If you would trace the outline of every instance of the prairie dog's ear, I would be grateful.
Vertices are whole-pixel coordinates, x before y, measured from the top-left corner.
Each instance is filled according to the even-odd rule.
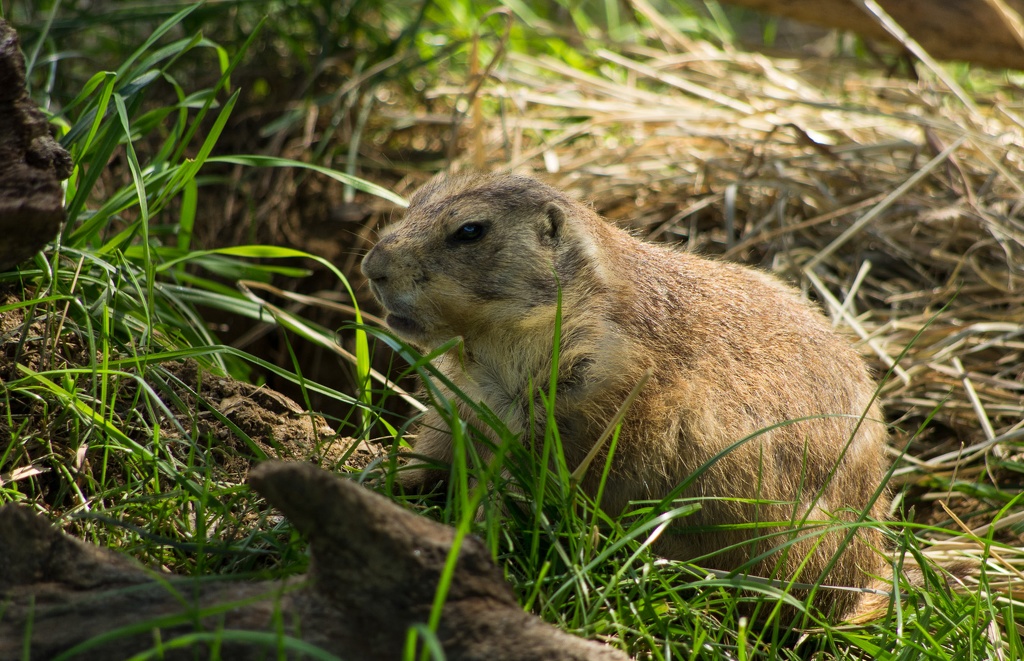
[[[541,239],[542,243],[554,243],[558,241],[562,233],[566,218],[565,211],[558,203],[551,201],[546,204],[543,211],[543,215],[544,221],[542,226]]]

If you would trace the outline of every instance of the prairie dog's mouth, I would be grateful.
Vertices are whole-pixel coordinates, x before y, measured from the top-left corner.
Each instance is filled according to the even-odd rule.
[[[399,314],[396,310],[403,312],[416,310],[414,305],[409,305],[408,296],[396,296],[391,292],[377,283],[370,281],[371,289],[387,314],[384,321],[390,329],[398,335],[408,338],[422,336],[425,330],[422,324],[412,317]]]
[[[424,330],[423,326],[413,319],[394,314],[389,312],[385,320],[389,328],[400,335],[409,336],[418,336],[423,334]]]

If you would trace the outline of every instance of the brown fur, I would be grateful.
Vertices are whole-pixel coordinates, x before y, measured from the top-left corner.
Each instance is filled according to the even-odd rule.
[[[414,196],[405,219],[385,233],[362,266],[394,332],[426,351],[454,337],[463,338],[463,353],[439,357],[437,365],[461,389],[499,414],[513,431],[544,433],[544,411],[530,413],[531,387],[549,383],[558,287],[562,288],[562,331],[556,416],[569,469],[577,467],[646,370],[652,375],[626,416],[601,506],[613,515],[633,500],[660,499],[710,459],[739,440],[784,421],[811,418],[760,433],[716,462],[682,496],[709,499],[681,525],[697,527],[758,522],[793,522],[791,526],[712,532],[665,531],[654,548],[665,557],[700,560],[701,565],[730,571],[787,539],[779,536],[751,543],[753,537],[803,524],[804,534],[859,517],[866,508],[870,517],[884,518],[888,498],[867,506],[884,476],[883,447],[887,434],[865,364],[819,312],[773,276],[751,268],[695,256],[637,240],[557,190],[529,178],[512,175],[473,175],[434,179]],[[816,535],[755,565],[750,573],[806,583],[865,587],[881,570],[879,533],[861,528],[828,573],[824,571],[844,540],[845,530]],[[438,414],[431,413],[419,432],[415,453],[450,462],[452,441]],[[814,603],[837,619],[852,614],[860,597],[855,592],[820,590]],[[452,234],[467,221],[485,225],[485,235],[476,242],[458,243]],[[404,472],[406,486],[415,486],[430,477],[426,470]],[[595,495],[600,468],[589,471],[582,488]],[[780,504],[752,504],[735,499],[770,500]]]

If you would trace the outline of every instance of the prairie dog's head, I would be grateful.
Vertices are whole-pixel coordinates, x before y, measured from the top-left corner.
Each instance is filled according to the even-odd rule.
[[[575,204],[559,191],[527,177],[512,175],[484,175],[478,174],[435,178],[415,194],[403,220],[386,230],[361,265],[376,298],[387,309],[387,325],[402,338],[428,350],[458,335],[470,343],[548,326],[554,319],[559,285],[566,287],[574,271],[579,269],[582,253],[570,227]]]

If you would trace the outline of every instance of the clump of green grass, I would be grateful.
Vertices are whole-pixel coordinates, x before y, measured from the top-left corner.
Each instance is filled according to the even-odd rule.
[[[703,658],[970,658],[1022,652],[1019,638],[996,633],[1017,617],[1015,603],[998,598],[982,564],[968,568],[982,571],[978,590],[961,588],[956,574],[969,569],[962,563],[944,567],[925,554],[917,535],[937,531],[936,527],[901,521],[834,522],[840,529],[873,524],[887,532],[889,563],[898,579],[890,606],[873,621],[856,625],[832,622],[789,592],[799,586],[745,575],[743,566],[732,572],[705,570],[696,563],[665,560],[650,551],[651,542],[671,524],[674,534],[701,534],[686,531],[686,516],[700,507],[700,500],[678,498],[678,490],[659,502],[638,503],[618,518],[609,517],[578,489],[578,475],[562,459],[551,407],[543,439],[529,441],[510,431],[495,413],[467,397],[412,348],[378,331],[377,337],[405,359],[424,382],[428,398],[453,431],[454,457],[443,491],[429,496],[405,496],[407,503],[456,528],[458,535],[479,534],[494,552],[526,608],[575,634],[607,641],[642,659]],[[460,420],[456,400],[473,412],[491,433],[484,435]],[[781,604],[802,615],[797,630],[778,608]],[[455,340],[430,355],[457,349]],[[610,463],[591,469],[608,471]],[[1000,546],[988,540],[994,553]]]
[[[318,261],[349,286],[337,268],[302,252],[273,246],[240,246],[200,251],[191,244],[196,224],[203,222],[202,190],[219,181],[216,162],[252,167],[311,167],[358,188],[401,202],[401,198],[343,173],[283,159],[244,155],[214,156],[214,150],[240,98],[230,80],[259,27],[230,55],[223,47],[184,27],[199,5],[189,6],[166,18],[115,70],[94,74],[75,98],[61,103],[58,137],[72,155],[75,170],[67,183],[67,225],[52,247],[15,271],[0,275],[0,315],[4,319],[3,417],[0,421],[0,502],[22,502],[47,512],[76,534],[184,573],[250,570],[268,565],[259,547],[271,538],[244,521],[258,518],[247,490],[241,484],[245,470],[227,471],[227,465],[247,466],[267,456],[246,432],[223,418],[195,382],[182,382],[174,366],[189,358],[206,374],[246,378],[256,369],[299,384],[307,392],[320,392],[348,405],[351,414],[335,422],[339,430],[357,434],[367,423],[367,401],[306,381],[297,366],[281,367],[221,344],[202,317],[214,309],[257,321],[275,319],[298,335],[331,344],[334,333],[276,309],[253,293],[254,286],[276,277],[302,277],[309,269],[290,265],[297,259]],[[196,62],[212,62],[218,73],[209,87],[192,90],[179,80],[178,70]],[[365,336],[356,333],[355,377],[364,382],[369,368]],[[282,556],[271,564],[302,562],[286,545],[275,544]],[[225,426],[237,442],[227,445],[211,431],[211,423]],[[240,280],[255,283],[246,290],[231,286]],[[111,163],[121,163],[121,176],[112,171]],[[167,106],[149,99],[174,99]]]

